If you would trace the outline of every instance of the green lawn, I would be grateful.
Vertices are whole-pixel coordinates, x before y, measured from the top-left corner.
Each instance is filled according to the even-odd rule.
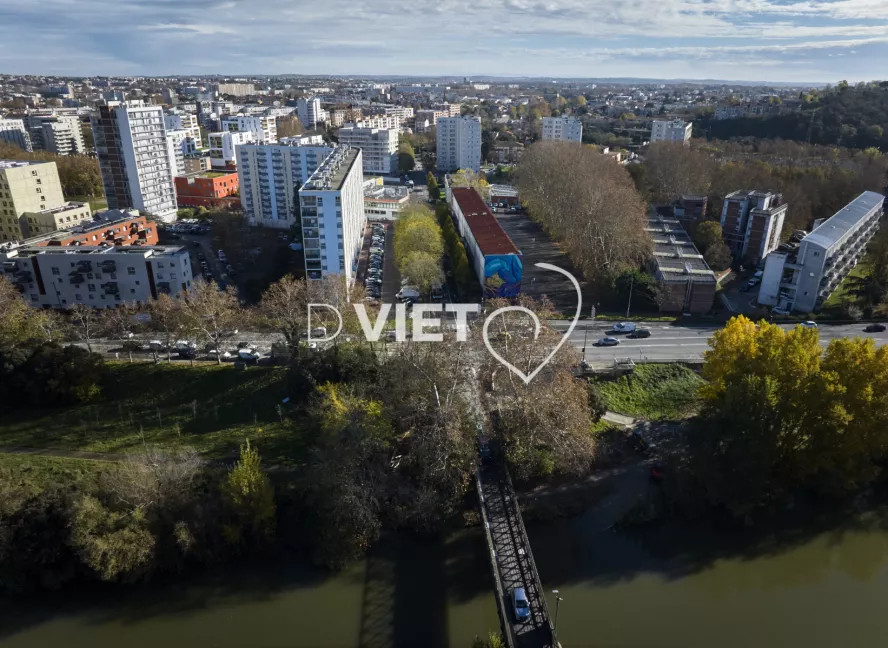
[[[853,277],[864,277],[869,271],[869,263],[865,256],[851,271],[842,282],[824,303],[823,308],[824,311],[837,311],[841,310],[845,302],[856,303],[858,298],[847,293],[850,286],[849,279]]]
[[[677,364],[646,364],[637,366],[634,374],[611,381],[601,380],[599,384],[608,404],[608,409],[618,413],[650,420],[684,418],[694,413],[699,405],[698,389],[703,382],[702,378],[686,366]]]
[[[107,200],[103,197],[99,197],[89,198],[85,196],[72,196],[67,198],[67,200],[77,202],[88,202],[92,211],[94,212],[100,209],[107,209]]]
[[[287,417],[292,413],[284,405],[282,422],[276,407],[286,396],[286,368],[252,367],[239,373],[231,364],[194,366],[187,365],[110,363],[101,399],[90,404],[55,410],[21,411],[4,415],[0,421],[0,446],[83,450],[94,452],[123,453],[139,447],[143,440],[161,445],[184,444],[195,448],[212,459],[235,455],[239,446],[248,437],[259,447],[263,457],[269,463],[297,464],[304,448],[304,439],[297,424]]]
[[[62,487],[77,486],[92,487],[108,471],[114,469],[115,463],[78,459],[23,455],[0,454],[0,483],[10,486],[21,487],[23,491],[22,496],[34,495],[45,489],[48,484]]]

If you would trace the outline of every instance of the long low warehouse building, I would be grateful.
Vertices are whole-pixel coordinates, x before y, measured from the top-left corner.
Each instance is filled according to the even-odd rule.
[[[454,188],[447,186],[448,203],[456,219],[458,233],[463,241],[480,283],[486,297],[514,297],[520,293],[523,267],[521,253],[503,229],[484,201],[474,188],[458,187]]]

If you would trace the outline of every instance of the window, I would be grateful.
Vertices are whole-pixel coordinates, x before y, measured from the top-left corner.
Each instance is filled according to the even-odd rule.
[[[88,290],[91,291],[95,291],[95,284],[88,284]]]
[[[127,267],[128,275],[132,275],[131,276],[136,274],[136,271],[134,267]]]
[[[34,294],[31,294],[30,297],[32,299],[30,300],[35,302],[38,301],[38,295]]]
[[[52,274],[57,276],[60,275],[60,271],[58,267],[53,267],[52,270]]]
[[[135,290],[133,289],[131,289],[131,294],[135,294]]]
[[[157,266],[158,268],[162,269],[164,267],[163,263],[158,263]]]
[[[82,301],[82,297],[81,294],[75,294],[75,299],[78,301]]]

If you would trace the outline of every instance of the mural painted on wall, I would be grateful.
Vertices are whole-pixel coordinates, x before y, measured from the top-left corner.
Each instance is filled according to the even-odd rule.
[[[523,266],[519,256],[512,254],[506,255],[489,255],[485,257],[484,277],[484,289],[485,297],[516,297],[520,292]]]

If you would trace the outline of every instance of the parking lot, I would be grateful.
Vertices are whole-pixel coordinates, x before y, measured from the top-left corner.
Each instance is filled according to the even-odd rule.
[[[393,265],[392,228],[390,223],[369,222],[365,230],[363,246],[359,259],[357,275],[357,281],[363,283],[370,298],[385,300],[385,285],[393,273],[391,267]],[[382,250],[381,254],[377,250]]]
[[[588,315],[590,307],[595,303],[594,296],[575,271],[570,260],[550,238],[540,226],[523,213],[505,213],[499,209],[496,217],[502,227],[522,253],[523,270],[521,288],[522,293],[536,299],[546,296],[553,304],[556,310],[566,315],[574,315],[577,304],[576,291],[568,280],[558,273],[534,267],[536,263],[546,263],[554,265],[574,274],[580,283],[583,295],[583,304],[582,315]]]

